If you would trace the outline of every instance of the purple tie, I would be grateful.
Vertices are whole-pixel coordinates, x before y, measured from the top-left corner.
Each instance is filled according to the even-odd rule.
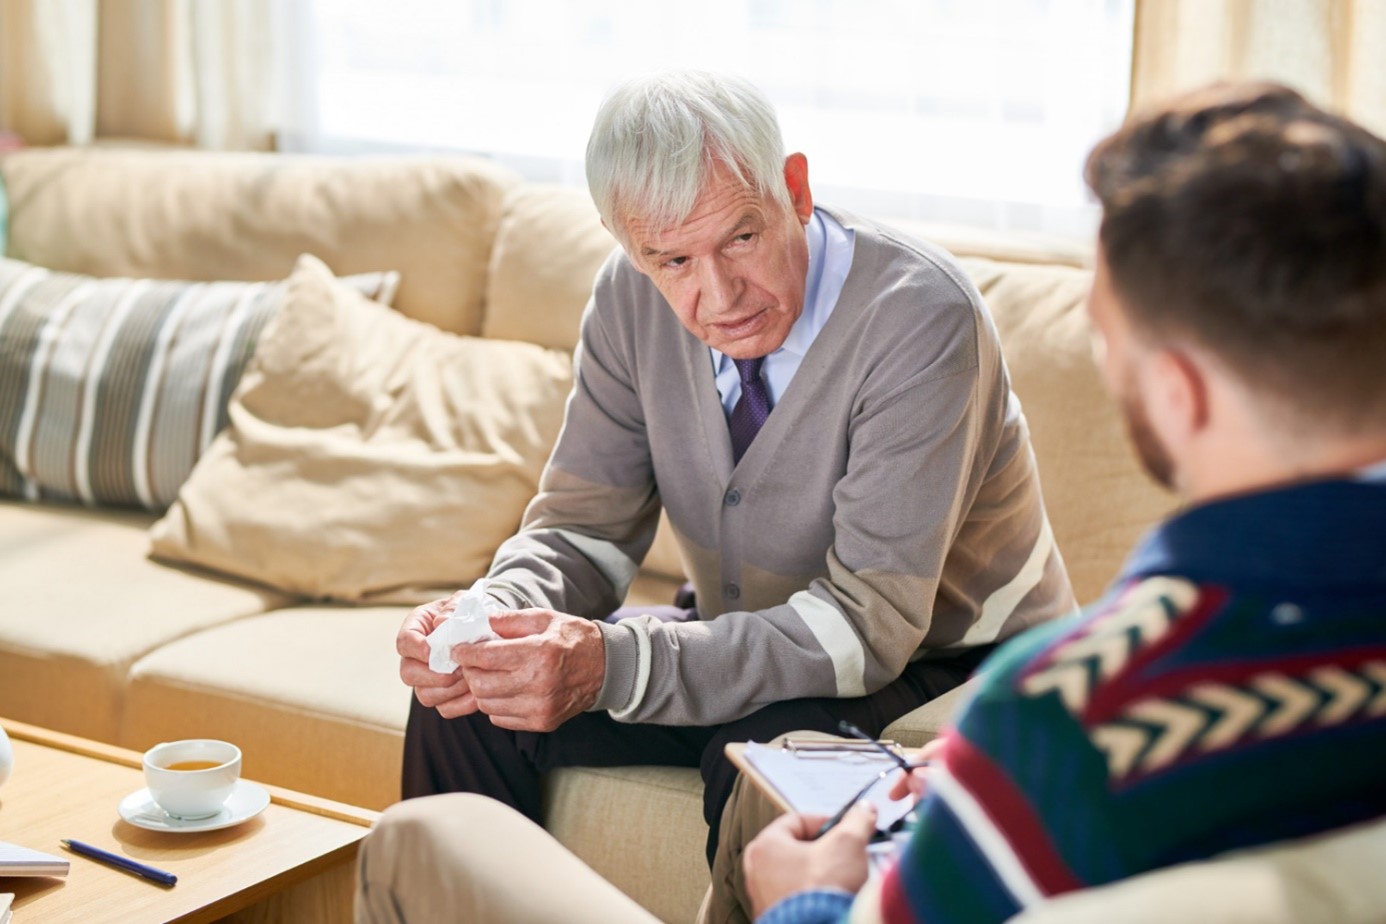
[[[761,371],[765,356],[752,359],[733,361],[739,373],[741,384],[741,394],[732,411],[729,422],[729,428],[733,451],[734,463],[738,463],[767,419],[771,409],[769,394],[761,375]]]

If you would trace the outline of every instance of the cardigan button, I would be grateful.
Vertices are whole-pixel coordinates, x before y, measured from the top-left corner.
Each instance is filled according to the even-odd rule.
[[[740,587],[735,583],[728,583],[725,587],[725,594],[727,598],[734,600],[739,598],[740,594]]]
[[[741,501],[741,495],[739,491],[733,488],[724,495],[724,503],[728,506],[737,506]]]

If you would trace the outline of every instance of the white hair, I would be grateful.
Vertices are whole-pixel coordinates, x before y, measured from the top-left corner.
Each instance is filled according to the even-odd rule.
[[[586,172],[591,195],[606,226],[624,242],[626,219],[634,215],[658,228],[674,227],[689,216],[713,167],[721,164],[747,187],[787,208],[791,205],[784,177],[784,148],[773,107],[761,91],[743,78],[683,69],[641,77],[621,83],[606,97],[597,114],[586,152]]]

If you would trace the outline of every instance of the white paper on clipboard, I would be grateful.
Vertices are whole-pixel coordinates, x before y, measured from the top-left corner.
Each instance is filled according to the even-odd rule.
[[[780,748],[749,742],[745,747],[744,756],[797,812],[831,817],[869,781],[895,766],[889,759],[858,752],[836,756],[801,757]],[[883,830],[908,813],[915,803],[909,795],[898,801],[890,800],[888,793],[899,774],[888,774],[867,792],[866,797],[877,808],[877,827]]]

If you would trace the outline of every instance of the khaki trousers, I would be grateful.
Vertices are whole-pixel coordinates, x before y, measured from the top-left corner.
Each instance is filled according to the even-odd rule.
[[[363,843],[359,859],[355,915],[357,924],[413,924],[475,922],[590,924],[658,924],[657,919],[579,860],[540,827],[500,802],[472,794],[449,794],[405,801],[389,808]]]

